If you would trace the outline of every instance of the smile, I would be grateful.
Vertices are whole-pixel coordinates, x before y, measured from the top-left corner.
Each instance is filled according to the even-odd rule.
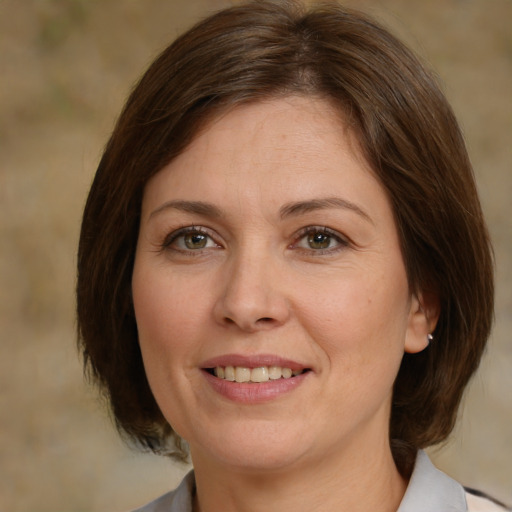
[[[289,379],[304,373],[308,369],[296,370],[287,367],[273,366],[263,366],[252,368],[241,366],[216,366],[215,368],[207,369],[208,373],[214,375],[220,379],[232,382],[243,383],[261,383],[283,379]]]
[[[207,382],[213,391],[230,401],[246,405],[263,403],[283,397],[299,387],[314,373],[314,369],[298,362],[270,354],[263,354],[248,356],[237,354],[228,354],[205,361],[200,367]]]

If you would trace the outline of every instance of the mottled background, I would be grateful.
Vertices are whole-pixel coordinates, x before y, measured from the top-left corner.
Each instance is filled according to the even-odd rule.
[[[120,511],[130,509],[173,487],[187,469],[157,457],[130,452],[118,439],[94,390],[83,384],[81,365],[75,349],[74,296],[76,249],[81,209],[103,146],[130,87],[150,60],[177,34],[200,17],[231,2],[214,0],[0,0],[0,510],[4,512],[81,511]],[[510,199],[512,195],[512,0],[354,0],[346,3],[373,13],[409,43],[437,69],[462,124],[475,166],[481,196],[495,245],[498,270],[496,326],[485,361],[466,398],[463,417],[450,442],[433,456],[439,465],[467,485],[478,486],[512,504],[512,228]]]

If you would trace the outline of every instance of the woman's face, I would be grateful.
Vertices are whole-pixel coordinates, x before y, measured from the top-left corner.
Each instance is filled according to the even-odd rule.
[[[415,352],[425,348],[428,325],[418,300],[410,294],[393,214],[386,194],[364,160],[356,142],[327,103],[318,99],[291,97],[236,108],[209,125],[184,152],[150,180],[144,192],[141,223],[132,283],[134,305],[142,354],[151,389],[165,417],[178,434],[189,442],[194,463],[220,464],[241,469],[279,469],[329,460],[355,453],[359,456],[388,448],[388,428],[392,388],[404,351]]]

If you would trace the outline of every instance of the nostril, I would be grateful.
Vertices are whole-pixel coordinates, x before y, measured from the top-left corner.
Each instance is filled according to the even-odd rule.
[[[257,322],[266,323],[272,322],[273,320],[272,318],[268,317],[265,317],[258,319]]]

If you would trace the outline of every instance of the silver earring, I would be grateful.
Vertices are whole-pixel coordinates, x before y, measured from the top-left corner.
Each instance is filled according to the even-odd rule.
[[[433,335],[429,333],[427,336],[428,343],[430,344],[430,342],[432,342],[434,338],[433,339]]]

